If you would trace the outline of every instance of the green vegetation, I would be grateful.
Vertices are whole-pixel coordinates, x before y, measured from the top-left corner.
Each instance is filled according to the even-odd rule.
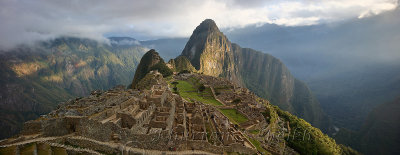
[[[349,147],[341,144],[339,144],[339,145],[341,149],[341,155],[360,155],[360,153]]]
[[[178,84],[180,83],[176,81],[171,82],[172,86],[173,84],[175,88],[177,84]]]
[[[251,138],[248,137],[249,141],[256,147],[256,149],[264,155],[269,155],[272,153],[270,153],[264,149],[261,145],[261,144],[258,140]]]
[[[207,95],[205,94],[210,95],[211,91],[211,89],[210,88],[206,88],[202,93],[199,93],[197,89],[190,83],[189,82],[180,80],[177,85],[178,91],[181,96],[187,100],[194,100],[208,104],[216,106],[219,106],[223,105],[212,96],[205,96]]]
[[[289,121],[289,126],[290,124],[291,129],[296,129],[296,133],[304,133],[305,135],[302,134],[291,137],[292,138],[285,137],[285,139],[288,143],[289,146],[301,154],[305,154],[328,155],[333,155],[341,153],[341,149],[332,138],[322,133],[319,128],[312,127],[309,123],[304,120],[292,115],[288,112],[280,110],[277,106],[273,106],[278,115],[286,121]]]
[[[157,70],[164,76],[162,77],[166,77],[169,76],[173,74],[172,70],[166,66],[167,65],[163,62],[160,62],[150,68],[149,71],[156,70]]]
[[[192,72],[187,70],[183,70],[178,73],[179,74],[191,73]]]
[[[202,83],[198,88],[198,90],[202,93],[206,88]]]
[[[233,104],[237,104],[241,102],[241,101],[238,97],[236,100],[235,98],[232,102]]]
[[[250,130],[249,132],[252,134],[258,134],[260,132],[257,128],[256,130]]]
[[[233,122],[237,124],[238,124],[248,121],[248,119],[243,115],[235,109],[218,109]]]
[[[266,123],[272,124],[276,122],[278,116],[276,112],[274,111],[272,106],[270,105],[268,105],[265,111],[266,112],[262,112],[263,116],[264,116],[266,121],[268,122]]]
[[[214,87],[214,90],[216,95],[220,95],[222,92],[232,92],[232,89],[228,86],[220,86],[218,87]]]
[[[141,80],[143,78],[152,70],[158,70],[162,75],[163,73],[163,77],[168,77],[166,76],[172,75],[172,71],[167,67],[164,61],[154,49],[151,49],[143,55],[137,68],[136,69],[135,73],[131,86],[131,88],[136,88],[136,84],[138,84]]]

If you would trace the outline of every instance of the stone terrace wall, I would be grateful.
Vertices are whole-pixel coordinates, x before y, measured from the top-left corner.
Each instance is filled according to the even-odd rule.
[[[180,140],[182,141],[177,140],[176,142],[175,140],[175,147],[177,147],[176,149],[180,151],[185,150],[193,150],[191,149],[198,150],[202,150],[207,152],[211,152],[219,154],[223,154],[225,152],[223,151],[230,152],[237,152],[243,154],[254,154],[258,153],[254,150],[250,148],[244,146],[240,144],[233,144],[229,146],[216,146],[211,144],[206,141],[190,141]],[[187,147],[190,146],[190,148]]]
[[[86,137],[100,141],[107,141],[111,140],[112,135],[114,132],[112,131],[118,128],[116,125],[110,122],[105,123],[103,124],[99,122],[87,119],[82,119],[81,122],[81,124],[77,129],[78,134]]]
[[[51,119],[44,121],[43,122],[43,127],[42,125],[43,131],[43,135],[46,136],[61,136],[65,135],[69,133],[67,128],[66,127],[66,120],[63,118],[54,118],[56,119]]]
[[[32,121],[25,122],[23,126],[23,128],[21,132],[22,135],[27,135],[40,133],[42,130],[42,122],[37,120],[30,120]]]
[[[65,142],[66,142],[73,145],[82,147],[87,148],[89,148],[96,151],[108,154],[118,154],[119,150],[108,145],[103,145],[95,142],[89,141],[91,140],[87,140],[84,138],[80,139],[72,138],[66,138]]]

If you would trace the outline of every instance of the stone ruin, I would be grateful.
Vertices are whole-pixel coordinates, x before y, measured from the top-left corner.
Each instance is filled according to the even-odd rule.
[[[26,122],[20,137],[26,137],[34,135],[34,139],[42,139],[51,138],[51,141],[45,141],[46,143],[65,142],[74,146],[90,146],[99,150],[93,150],[112,154],[121,152],[120,145],[125,147],[122,152],[133,153],[138,153],[138,150],[146,150],[161,151],[160,154],[164,151],[174,151],[197,150],[206,151],[208,155],[213,153],[221,154],[225,151],[229,151],[250,154],[256,153],[255,147],[248,141],[243,133],[235,127],[233,123],[213,106],[207,105],[200,102],[189,102],[185,100],[178,95],[172,93],[166,82],[161,82],[154,85],[148,90],[127,90],[122,87],[118,87],[105,91],[93,91],[89,97],[75,99],[59,105],[58,109],[35,120]],[[9,139],[0,143],[1,145],[14,143],[30,139],[26,138],[23,140],[19,139]]]

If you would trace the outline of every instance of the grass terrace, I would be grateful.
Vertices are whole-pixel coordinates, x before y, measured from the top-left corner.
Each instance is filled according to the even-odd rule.
[[[249,132],[252,134],[258,134],[260,132],[257,128],[256,130],[250,130]]]
[[[268,155],[272,154],[270,153],[264,149],[261,145],[261,143],[257,140],[252,138],[248,138],[251,143],[255,146],[257,150],[263,154]]]
[[[233,122],[237,124],[238,124],[248,121],[248,119],[243,115],[235,109],[220,109],[221,112]]]
[[[220,106],[224,105],[222,104],[213,97],[211,90],[209,87],[205,87],[207,88],[202,92],[199,92],[195,85],[190,82],[186,81],[179,80],[177,85],[178,91],[181,96],[187,100],[195,100],[203,103],[212,105],[216,106]]]

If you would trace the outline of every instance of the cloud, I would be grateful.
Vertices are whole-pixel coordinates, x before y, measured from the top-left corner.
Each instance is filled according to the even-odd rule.
[[[146,39],[162,37],[187,37],[200,22],[208,17],[215,20],[220,28],[225,29],[237,28],[255,24],[260,25],[267,23],[272,23],[285,26],[309,25],[346,20],[353,18],[364,18],[397,8],[397,0],[328,0],[324,1],[308,0],[287,0],[283,1],[261,0],[204,0],[200,1],[188,0],[144,0],[140,1],[134,0],[87,0],[83,1],[77,0],[37,0],[33,1],[17,0],[1,0],[0,5],[0,48],[10,48],[19,44],[29,44],[39,40],[44,40],[62,36],[85,37],[104,41],[104,35],[127,35],[141,39]]]

